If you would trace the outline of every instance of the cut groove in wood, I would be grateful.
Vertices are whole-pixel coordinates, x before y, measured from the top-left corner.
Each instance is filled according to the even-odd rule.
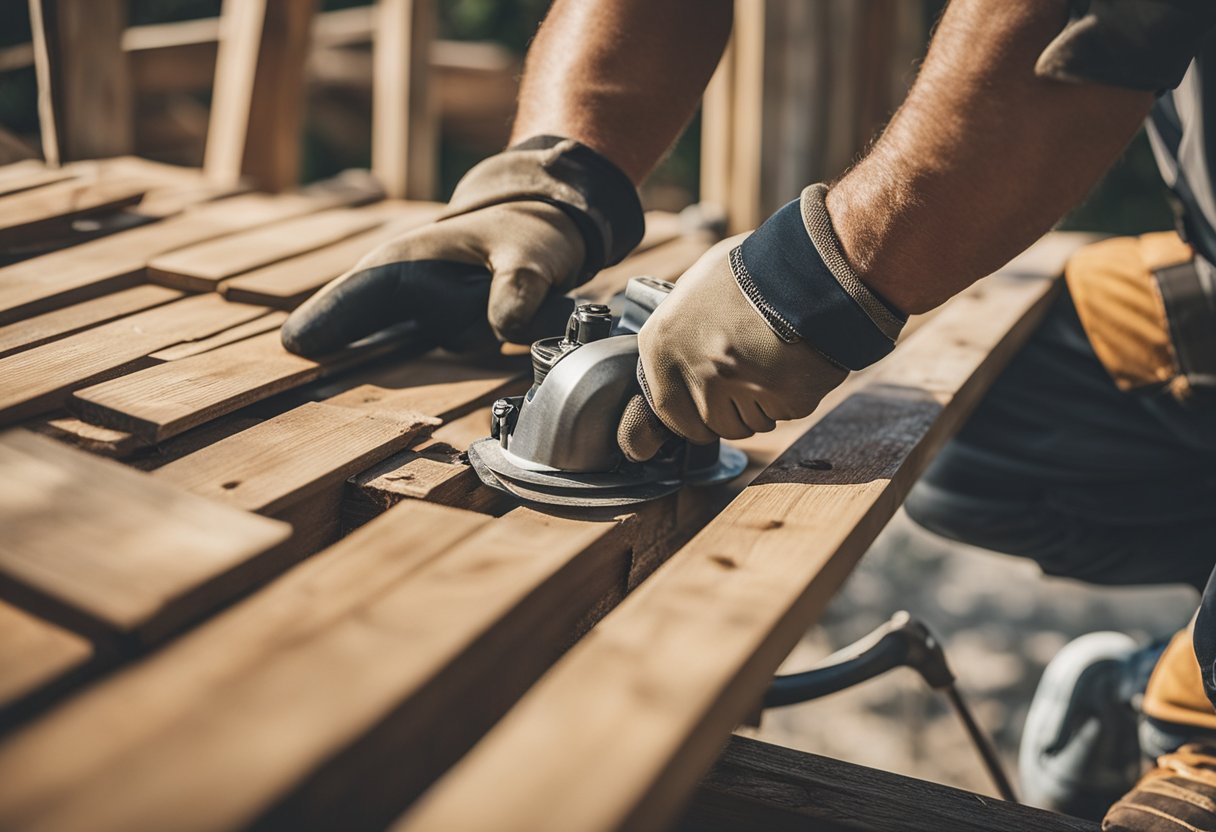
[[[0,589],[51,618],[103,638],[132,637],[147,641],[161,637],[229,595],[223,582],[286,539],[289,531],[285,525],[192,495],[151,477],[23,430],[0,433],[0,528]]]

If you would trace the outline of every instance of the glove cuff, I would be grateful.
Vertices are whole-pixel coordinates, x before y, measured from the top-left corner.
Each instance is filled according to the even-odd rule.
[[[891,351],[907,318],[864,285],[849,265],[824,203],[828,187],[819,183],[805,189],[800,199],[786,204],[729,254],[732,271],[741,290],[775,333],[788,344],[803,339],[838,366],[856,371],[880,359]]]
[[[621,261],[642,239],[645,224],[642,207],[635,188],[627,176],[609,160],[587,146],[573,140],[555,136],[535,136],[484,160],[470,170],[458,183],[443,217],[452,217],[494,205],[519,201],[542,201],[559,207],[571,217],[583,236],[586,252],[583,267],[575,283],[580,285],[604,267]]]

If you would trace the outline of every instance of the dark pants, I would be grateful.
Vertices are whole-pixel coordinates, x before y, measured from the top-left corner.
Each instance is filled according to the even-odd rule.
[[[1186,583],[1205,591],[1195,643],[1211,698],[1216,690],[1216,585],[1207,586],[1216,561],[1216,391],[1199,391],[1183,406],[1165,392],[1127,394],[1117,388],[1096,357],[1085,336],[1070,297],[1064,293],[1022,351],[1011,362],[959,434],[944,449],[910,495],[905,506],[911,518],[935,533],[983,548],[1034,559],[1046,573],[1102,584]]]

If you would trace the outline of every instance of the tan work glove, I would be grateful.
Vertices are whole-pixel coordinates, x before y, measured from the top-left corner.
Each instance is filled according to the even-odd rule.
[[[1216,830],[1216,748],[1198,744],[1189,744],[1172,753],[1158,758],[1156,767],[1144,775],[1133,790],[1111,807],[1102,822],[1103,832],[1181,832],[1185,830]]]
[[[618,429],[618,445],[632,462],[651,459],[671,433],[696,443],[743,438],[772,429],[777,422],[811,414],[825,394],[842,382],[851,368],[860,368],[890,351],[903,319],[864,287],[848,267],[824,207],[825,186],[812,186],[753,233],[721,242],[700,258],[681,278],[639,332],[639,382],[653,416],[639,397],[629,404]]]
[[[620,261],[641,239],[644,223],[636,192],[627,177],[607,160],[575,141],[554,137],[537,137],[481,162],[461,180],[442,218],[379,247],[293,312],[282,329],[283,344],[293,352],[310,356],[325,354],[394,324],[411,321],[435,333],[440,344],[457,347],[475,331],[483,318],[498,340],[531,341],[530,322],[548,296],[574,288],[604,266]]]

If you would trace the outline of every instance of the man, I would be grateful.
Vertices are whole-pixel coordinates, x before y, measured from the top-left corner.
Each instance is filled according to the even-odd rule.
[[[934,308],[1026,247],[1086,194],[1152,112],[1153,143],[1183,209],[1183,234],[1106,242],[1073,259],[1066,294],[907,503],[912,516],[938,533],[1037,560],[1046,571],[1106,583],[1185,581],[1202,588],[1216,560],[1216,232],[1211,163],[1216,162],[1216,73],[1211,0],[953,1],[946,10],[911,94],[867,157],[832,186],[812,185],[747,238],[724,241],[695,264],[640,333],[639,396],[624,415],[617,440],[630,460],[647,460],[671,432],[695,442],[740,438],[812,412],[826,391],[891,350],[907,315]],[[548,293],[567,290],[629,253],[643,232],[636,190],[692,114],[729,35],[732,0],[556,0],[529,53],[511,149],[478,165],[458,184],[446,217],[377,250],[295,312],[284,327],[284,343],[300,353],[319,354],[419,312],[398,287],[414,271],[467,263],[492,272],[488,320],[500,339],[524,339],[532,317]],[[1216,829],[1216,751],[1189,741],[1216,727],[1216,589],[1205,594],[1193,635],[1177,639],[1154,675],[1148,698],[1178,742],[1106,820],[1109,829]],[[1056,805],[1069,806],[1094,785],[1075,753],[1117,698],[1130,661],[1107,643],[1056,667],[1056,686],[1086,688],[1103,709],[1039,707],[1037,734],[1054,734],[1029,756],[1058,769]],[[1089,667],[1111,668],[1107,684],[1095,685]]]

